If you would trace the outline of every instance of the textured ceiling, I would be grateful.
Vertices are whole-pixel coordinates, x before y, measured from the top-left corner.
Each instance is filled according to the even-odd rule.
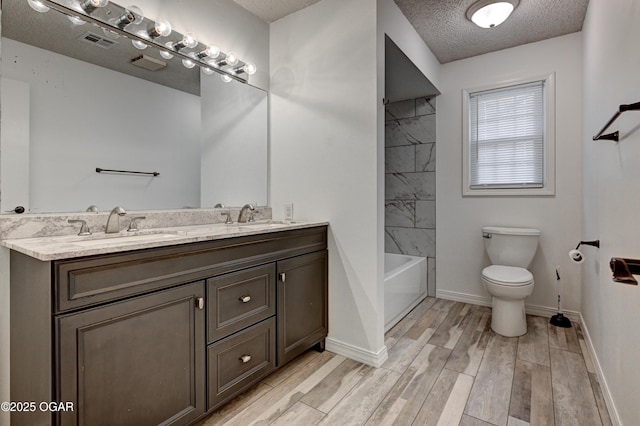
[[[521,0],[509,19],[504,23],[492,29],[481,29],[466,19],[466,11],[476,0],[394,0],[399,7],[441,63],[445,63],[511,47],[581,31],[589,0]],[[319,0],[233,0],[268,23],[274,21],[317,2]]]
[[[476,0],[394,0],[441,63],[445,63],[486,53],[576,32],[581,31],[589,0],[522,0],[507,21],[497,27],[489,29],[480,28],[465,18],[466,11]]]

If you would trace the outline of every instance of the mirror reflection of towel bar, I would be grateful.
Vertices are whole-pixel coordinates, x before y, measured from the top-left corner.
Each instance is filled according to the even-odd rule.
[[[111,169],[95,168],[96,172],[99,173],[105,172],[110,173],[134,174],[142,175],[146,175],[159,176],[160,172],[145,172],[135,171],[117,170]]]

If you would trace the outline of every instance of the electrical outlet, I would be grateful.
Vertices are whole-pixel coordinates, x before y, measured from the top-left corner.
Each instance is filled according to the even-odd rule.
[[[293,221],[293,203],[289,203],[284,205],[284,212],[285,220],[289,221]]]

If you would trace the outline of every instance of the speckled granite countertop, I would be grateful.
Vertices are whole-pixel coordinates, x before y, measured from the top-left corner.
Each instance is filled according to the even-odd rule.
[[[281,221],[266,220],[242,224],[235,223],[230,225],[218,223],[143,229],[135,232],[122,231],[116,234],[106,234],[100,231],[88,236],[67,235],[61,236],[46,236],[31,238],[8,239],[1,242],[3,246],[43,261],[57,260],[151,248],[222,239],[251,235],[328,225],[327,221],[305,221],[289,223]]]

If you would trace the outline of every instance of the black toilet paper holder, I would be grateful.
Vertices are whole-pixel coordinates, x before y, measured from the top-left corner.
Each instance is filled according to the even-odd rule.
[[[593,240],[591,241],[580,241],[576,247],[575,250],[578,250],[581,245],[589,245],[598,248],[600,247],[600,241],[598,240]]]

